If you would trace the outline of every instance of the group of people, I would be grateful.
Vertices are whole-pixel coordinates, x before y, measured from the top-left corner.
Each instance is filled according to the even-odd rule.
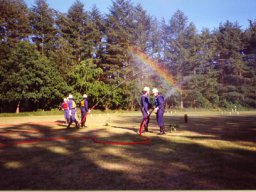
[[[165,134],[164,121],[164,116],[163,118],[164,112],[164,98],[159,92],[157,88],[153,88],[152,91],[154,95],[154,104],[155,106],[153,110],[153,105],[151,104],[149,96],[150,92],[150,88],[148,87],[144,87],[142,96],[141,97],[141,106],[142,118],[142,122],[139,132],[140,135],[143,131],[144,132],[148,132],[148,126],[150,119],[150,115],[153,111],[156,113],[156,117],[158,125],[160,128],[160,135]],[[142,131],[141,129],[144,128],[144,130]],[[150,113],[150,109],[152,109],[151,111]]]
[[[164,116],[164,98],[159,92],[157,88],[153,88],[152,91],[154,95],[154,108],[150,101],[149,95],[150,93],[150,88],[148,87],[144,87],[140,105],[141,105],[142,119],[142,123],[139,130],[139,134],[146,132],[148,132],[148,126],[150,119],[150,115],[153,111],[157,114],[156,115],[157,122],[160,128],[160,135],[165,134],[164,121],[163,114]],[[74,121],[76,125],[76,128],[80,128],[81,123],[81,127],[85,127],[86,117],[90,110],[88,107],[88,103],[87,96],[88,95],[84,94],[83,99],[80,103],[81,117],[81,121],[80,125],[76,118],[77,110],[76,104],[74,100],[73,95],[69,95],[69,97],[63,99],[62,108],[64,112],[64,117],[66,121],[67,127],[68,129]],[[143,128],[144,130],[141,129]]]
[[[64,112],[64,117],[66,121],[67,127],[68,128],[70,128],[71,125],[74,121],[76,125],[76,128],[80,128],[80,125],[76,118],[77,110],[76,104],[74,100],[73,95],[69,95],[69,97],[68,98],[64,98],[63,101],[62,105],[62,109]],[[88,103],[87,96],[85,93],[83,96],[83,99],[80,104],[81,116],[81,127],[85,127],[86,117],[87,113],[91,112],[90,111],[88,107]]]

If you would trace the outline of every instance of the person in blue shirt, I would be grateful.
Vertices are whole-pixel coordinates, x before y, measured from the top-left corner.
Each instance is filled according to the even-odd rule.
[[[82,99],[80,107],[81,113],[81,127],[85,127],[86,118],[86,114],[89,112],[88,105],[88,101],[87,96],[85,93],[83,96],[83,101]]]
[[[156,117],[158,125],[160,128],[160,135],[165,134],[164,121],[164,97],[159,92],[157,88],[153,88],[152,93],[153,91],[154,97],[154,103],[155,107],[154,112],[156,113]]]
[[[142,122],[139,132],[140,135],[142,132],[142,126],[144,122],[144,128],[143,132],[148,132],[148,129],[149,119],[150,121],[149,117],[149,113],[150,115],[149,109],[152,108],[152,104],[151,104],[149,96],[148,96],[150,92],[150,88],[148,87],[144,87],[140,102],[142,115]]]

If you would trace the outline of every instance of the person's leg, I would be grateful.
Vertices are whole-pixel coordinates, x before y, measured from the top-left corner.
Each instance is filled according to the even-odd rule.
[[[163,114],[165,113],[161,112],[158,112],[157,115],[158,117],[157,118],[158,124],[160,128],[160,134],[165,134],[164,121]]]
[[[77,120],[75,118],[74,122],[75,120],[76,128],[80,128],[80,126]]]
[[[80,126],[76,118],[76,109],[72,109],[71,114],[72,112],[72,119],[75,123],[76,124],[76,128],[80,128]]]
[[[66,123],[67,124],[69,124],[69,111],[68,110],[64,110],[64,115]]]
[[[85,121],[84,119],[85,115],[85,111],[81,111],[81,127],[84,127]]]
[[[146,116],[147,120],[146,118],[144,128],[145,132],[148,132],[148,127],[150,119],[148,116]]]
[[[70,127],[73,121],[72,117],[71,115],[69,119],[69,123],[67,127],[67,128],[71,128]]]
[[[143,110],[142,113],[142,120],[140,126],[140,128],[138,132],[140,135],[142,133],[142,129],[146,129],[145,128],[145,125],[147,116],[147,112],[146,114]],[[144,131],[145,130],[143,130],[143,131]]]

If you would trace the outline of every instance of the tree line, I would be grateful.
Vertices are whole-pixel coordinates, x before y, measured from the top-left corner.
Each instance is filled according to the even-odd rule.
[[[90,11],[85,11],[85,5],[78,0],[73,3],[65,14],[49,7],[46,0],[35,0],[34,5],[29,8],[23,0],[0,0],[0,83],[0,112],[12,112],[16,110],[27,111],[42,109],[46,110],[57,108],[60,104],[63,98],[72,92],[77,103],[85,92],[89,97],[89,102],[91,106],[97,103],[97,109],[126,109],[133,110],[139,108],[139,99],[143,86],[158,87],[165,95],[167,107],[181,108],[186,107],[223,108],[236,106],[256,108],[256,20],[248,20],[249,27],[243,30],[237,22],[226,21],[211,31],[207,27],[198,32],[195,26],[182,11],[178,10],[172,15],[170,21],[158,20],[146,12],[140,4],[135,4],[129,0],[114,0],[107,14],[102,14],[95,5]],[[167,69],[176,82],[175,86],[171,86],[163,80],[163,78],[144,63],[136,58],[129,50],[131,46],[137,48],[146,54],[158,65]]]

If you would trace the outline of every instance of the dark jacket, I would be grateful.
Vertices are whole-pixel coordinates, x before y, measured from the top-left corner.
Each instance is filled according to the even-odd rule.
[[[144,95],[142,95],[141,98],[141,108],[142,112],[143,112],[147,113],[150,108],[152,108],[152,105],[148,96]]]
[[[160,94],[158,94],[158,95],[154,97],[154,103],[157,108],[158,106],[158,112],[164,112],[164,97]]]

